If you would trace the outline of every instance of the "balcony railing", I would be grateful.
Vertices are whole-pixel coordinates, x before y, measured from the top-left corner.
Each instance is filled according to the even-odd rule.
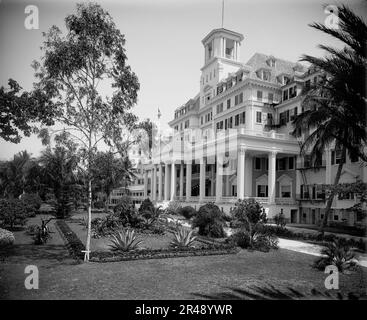
[[[297,164],[297,169],[315,169],[319,168],[326,167],[326,160],[321,160],[323,161],[319,161],[313,165],[311,161],[298,161]]]
[[[274,132],[260,131],[244,129],[242,129],[244,128],[240,129],[240,134],[255,136],[257,136],[265,138],[270,138],[284,140],[296,140],[292,136],[288,134],[289,135]]]

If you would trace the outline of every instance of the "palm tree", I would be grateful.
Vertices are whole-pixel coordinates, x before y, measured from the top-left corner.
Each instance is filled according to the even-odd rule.
[[[127,156],[123,158],[115,157],[115,154],[112,152],[99,152],[96,156],[93,162],[92,171],[93,179],[96,186],[99,186],[99,190],[105,193],[107,202],[113,189],[119,186],[124,185],[126,188],[129,181],[130,183],[135,176],[135,170],[131,162]]]
[[[301,60],[311,63],[314,68],[321,70],[322,74],[321,80],[306,93],[302,104],[306,111],[299,115],[293,122],[295,128],[293,134],[297,137],[301,137],[303,133],[313,132],[304,140],[300,152],[310,151],[311,160],[315,164],[326,149],[335,143],[335,148],[341,150],[341,158],[334,181],[334,186],[330,190],[323,220],[319,230],[322,234],[327,222],[330,210],[335,194],[335,188],[338,184],[347,153],[352,157],[360,157],[363,161],[367,161],[367,156],[364,149],[367,143],[366,118],[366,92],[365,88],[367,28],[365,22],[348,8],[343,5],[338,7],[339,28],[335,29],[316,23],[310,25],[310,26],[342,41],[345,45],[343,49],[337,49],[323,45],[318,46],[328,53],[326,57],[320,58],[304,55]]]
[[[57,202],[57,206],[56,210],[57,216],[63,218],[69,213],[72,202],[71,200],[73,193],[79,187],[79,177],[80,177],[78,169],[79,157],[74,153],[61,146],[57,146],[52,149],[49,147],[44,151],[43,151],[39,161],[43,169],[46,184],[53,189]]]
[[[26,178],[28,169],[30,168],[30,164],[32,160],[31,155],[27,151],[23,151],[14,155],[13,159],[9,161],[3,162],[0,168],[0,176],[2,191],[4,196],[12,198],[20,196],[24,192],[27,183]]]

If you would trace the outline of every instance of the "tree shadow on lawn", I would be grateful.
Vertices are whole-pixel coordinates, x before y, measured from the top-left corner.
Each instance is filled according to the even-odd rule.
[[[22,263],[26,261],[38,261],[43,261],[46,267],[50,266],[51,267],[56,264],[61,266],[61,264],[66,265],[76,264],[76,261],[70,257],[69,253],[64,245],[48,244],[41,245],[29,244],[17,244],[0,249],[0,262]]]
[[[207,294],[193,293],[193,295],[199,298],[203,299],[218,300],[216,299],[225,300],[342,300],[346,299],[351,300],[357,300],[363,297],[351,292],[345,295],[339,292],[328,293],[327,291],[323,292],[313,288],[310,292],[301,292],[290,287],[283,289],[278,289],[271,285],[266,285],[264,286],[250,286],[246,289],[238,288],[233,288],[227,287],[225,291],[212,294]]]

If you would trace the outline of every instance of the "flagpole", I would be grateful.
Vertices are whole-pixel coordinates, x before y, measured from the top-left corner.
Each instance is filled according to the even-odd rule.
[[[224,25],[224,0],[222,0],[222,29]]]

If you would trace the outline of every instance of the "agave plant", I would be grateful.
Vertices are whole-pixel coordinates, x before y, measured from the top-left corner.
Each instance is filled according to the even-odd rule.
[[[119,232],[112,234],[112,236],[111,240],[112,244],[109,245],[112,251],[122,251],[124,252],[137,249],[142,241],[143,240],[138,240],[134,230],[131,230],[127,229],[127,230]]]
[[[194,230],[188,230],[180,226],[174,234],[174,239],[171,243],[171,246],[177,248],[186,248],[193,247],[193,244],[196,238],[197,237],[192,235],[193,231]]]

